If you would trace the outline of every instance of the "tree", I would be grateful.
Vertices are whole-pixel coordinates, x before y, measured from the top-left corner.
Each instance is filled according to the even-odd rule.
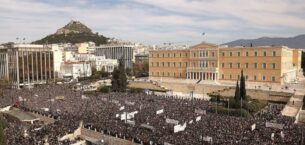
[[[123,61],[124,60],[119,60],[119,91],[124,92],[125,92],[125,91],[127,87],[127,79],[125,67]]]
[[[235,91],[235,96],[234,97],[235,101],[239,101],[240,99],[240,90],[238,81],[237,79]]]
[[[241,70],[240,85],[240,97],[244,100],[248,99],[246,97],[246,91],[245,78],[243,74],[243,70]]]
[[[112,77],[111,84],[112,82],[112,87],[111,87],[113,91],[118,92],[124,92],[126,90],[127,86],[127,78],[126,73],[123,62],[121,59],[119,62],[119,68],[115,67],[113,73],[112,72]]]
[[[112,91],[117,92],[119,87],[118,83],[119,75],[119,71],[117,67],[115,67],[112,73],[112,77],[111,82],[112,86],[111,87]]]

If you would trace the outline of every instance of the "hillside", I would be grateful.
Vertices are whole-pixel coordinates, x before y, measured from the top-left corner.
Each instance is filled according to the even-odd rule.
[[[98,33],[94,34],[91,29],[86,26],[80,22],[78,21],[72,21],[65,25],[64,27],[60,28],[56,31],[56,33],[49,35],[39,40],[33,42],[31,43],[38,44],[42,44],[49,43],[47,44],[58,43],[71,43],[73,44],[78,43],[91,41],[96,43],[96,45],[105,44],[106,44],[108,40],[105,36],[97,34]]]
[[[305,48],[305,35],[298,35],[298,36],[286,38],[279,38],[263,37],[256,39],[241,39],[234,41],[226,43],[223,45],[228,45],[229,47],[240,46],[250,46],[252,42],[253,47],[254,46],[258,46],[275,45],[282,45],[287,46],[291,48]]]

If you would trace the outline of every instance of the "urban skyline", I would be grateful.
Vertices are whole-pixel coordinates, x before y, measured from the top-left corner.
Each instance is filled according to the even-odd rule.
[[[0,16],[2,20],[0,26],[2,34],[0,38],[0,42],[3,43],[10,41],[15,41],[16,37],[26,38],[25,42],[32,42],[53,33],[59,28],[72,19],[80,21],[89,26],[94,31],[107,36],[134,42],[140,42],[146,44],[162,44],[165,42],[182,42],[196,44],[204,40],[213,43],[220,44],[238,39],[256,38],[264,36],[277,37],[289,37],[301,34],[305,32],[305,17],[302,15],[305,10],[305,6],[301,0],[291,0],[287,1],[281,0],[256,1],[248,2],[244,1],[220,0],[213,1],[185,0],[147,1],[149,0],[120,0],[114,1],[106,0],[102,1],[88,0],[79,0],[62,2],[57,0],[53,1],[46,1],[30,0],[26,1],[12,0],[1,0],[0,5],[1,11]],[[201,34],[206,31],[205,39]]]

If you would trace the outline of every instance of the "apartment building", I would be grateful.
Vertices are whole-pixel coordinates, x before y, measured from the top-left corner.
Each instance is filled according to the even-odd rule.
[[[150,51],[149,60],[149,72],[150,78],[174,78],[209,81],[236,81],[239,77],[241,69],[243,69],[246,80],[252,83],[265,83],[280,84],[282,85],[293,82],[297,79],[298,72],[301,72],[301,51],[283,46],[246,47],[238,47],[230,48],[208,43],[203,43],[193,46],[188,49],[178,50],[158,50]]]

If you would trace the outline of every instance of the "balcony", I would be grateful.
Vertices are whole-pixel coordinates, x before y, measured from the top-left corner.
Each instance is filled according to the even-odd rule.
[[[213,67],[188,67],[187,70],[187,72],[201,72],[199,71],[204,72],[218,72],[219,70],[218,66],[217,68]]]

